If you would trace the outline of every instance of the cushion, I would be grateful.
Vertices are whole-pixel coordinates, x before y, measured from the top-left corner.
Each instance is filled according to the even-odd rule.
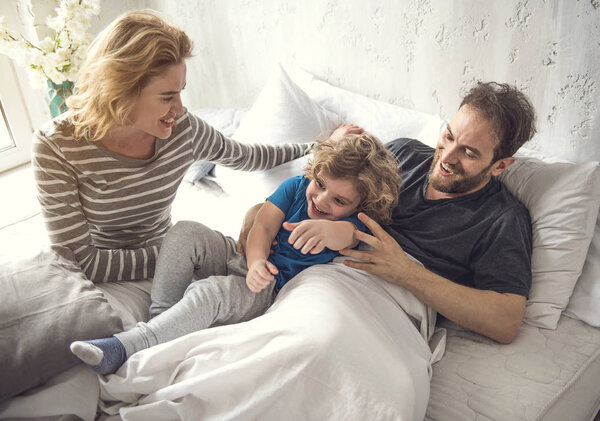
[[[0,378],[0,402],[42,383],[76,364],[80,361],[69,351],[71,341],[109,336],[122,330],[122,322],[102,295],[72,261],[53,251],[45,251],[34,257],[0,267],[0,288],[1,293],[0,316],[0,358],[3,366]]]
[[[410,109],[369,98],[363,95],[345,90],[331,85],[299,67],[291,65],[284,66],[291,78],[308,96],[326,109],[339,115],[345,122],[355,124],[370,132],[384,143],[402,137],[415,138],[431,146],[435,146],[443,121],[439,116],[420,112]]]
[[[325,109],[307,96],[289,77],[281,66],[277,65],[270,75],[266,84],[232,136],[236,140],[248,143],[267,143],[271,144],[307,142],[325,138],[343,122],[339,116]],[[215,174],[219,182],[227,193],[242,197],[252,196],[254,200],[261,201],[271,194],[284,179],[302,173],[307,159],[305,157],[287,163],[270,170],[250,173],[233,170],[220,166],[215,169]],[[251,192],[247,187],[249,180],[252,184]]]
[[[581,275],[575,286],[567,307],[565,314],[571,317],[578,319],[596,327],[600,327],[600,215],[599,213],[594,233]]]
[[[600,203],[600,171],[596,162],[575,164],[567,162],[546,162],[534,157],[534,153],[522,148],[516,156],[516,162],[499,176],[509,190],[528,208],[531,217],[533,238],[532,269],[532,287],[527,304],[524,321],[534,326],[551,329],[555,329],[560,315],[567,305],[576,283],[582,271],[595,227]]]

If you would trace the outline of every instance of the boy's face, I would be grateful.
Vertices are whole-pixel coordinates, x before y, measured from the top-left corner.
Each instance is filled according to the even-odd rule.
[[[356,212],[361,201],[360,196],[353,182],[347,178],[332,178],[319,174],[316,179],[311,181],[306,191],[306,196],[308,204],[308,216],[312,219],[319,219],[336,220],[347,217]]]

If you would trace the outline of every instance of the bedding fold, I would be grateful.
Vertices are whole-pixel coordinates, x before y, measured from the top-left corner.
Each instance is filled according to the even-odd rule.
[[[434,313],[405,290],[360,271],[344,266],[338,258],[336,263],[314,266],[300,273],[282,289],[273,305],[265,315],[244,323],[217,327],[193,333],[135,354],[114,374],[101,379],[101,407],[106,414],[127,420],[169,418],[218,420],[241,419],[379,419],[422,420],[428,403],[432,353],[427,344],[435,318]]]

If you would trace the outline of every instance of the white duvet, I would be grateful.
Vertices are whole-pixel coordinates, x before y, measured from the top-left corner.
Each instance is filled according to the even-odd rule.
[[[434,357],[427,343],[435,323],[435,314],[403,289],[364,273],[344,266],[339,257],[333,264],[315,266],[302,272],[282,289],[273,305],[265,315],[241,324],[217,327],[197,332],[135,354],[118,372],[101,380],[101,406],[106,413],[126,420],[173,419],[230,420],[332,419],[355,420],[423,420],[428,401],[431,366]]]

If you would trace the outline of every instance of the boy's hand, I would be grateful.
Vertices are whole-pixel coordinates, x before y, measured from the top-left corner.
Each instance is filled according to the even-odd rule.
[[[331,226],[331,221],[315,219],[309,219],[296,223],[284,222],[283,226],[287,231],[292,231],[288,240],[289,243],[292,244],[295,249],[301,249],[301,254],[317,254],[323,251],[327,244],[327,240],[331,237],[332,234],[328,228]]]
[[[246,278],[247,285],[252,292],[257,293],[261,291],[273,281],[274,275],[278,273],[278,269],[270,262],[265,259],[260,259],[254,261],[249,268]]]

